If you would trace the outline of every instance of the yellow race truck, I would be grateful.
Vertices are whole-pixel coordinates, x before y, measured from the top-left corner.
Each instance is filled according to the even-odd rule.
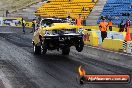
[[[34,33],[32,41],[33,45],[33,48],[34,54],[46,54],[47,50],[59,50],[57,51],[61,50],[63,55],[69,55],[70,49],[71,46],[75,46],[76,50],[79,52],[81,52],[83,49],[84,45],[83,38],[83,34],[79,33],[78,31],[78,27],[75,25],[68,23],[66,23],[60,19],[48,18],[41,20],[39,28]]]

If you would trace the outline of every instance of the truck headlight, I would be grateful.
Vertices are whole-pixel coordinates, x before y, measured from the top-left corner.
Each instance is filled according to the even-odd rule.
[[[79,28],[78,31],[78,33],[82,34],[83,33],[83,29],[81,28]]]

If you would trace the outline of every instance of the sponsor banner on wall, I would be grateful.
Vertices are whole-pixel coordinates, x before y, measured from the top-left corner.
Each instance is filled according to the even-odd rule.
[[[95,31],[84,31],[84,37],[83,35],[84,44],[88,45],[97,46],[98,46],[99,42],[98,44],[99,40],[97,34]]]
[[[21,22],[22,18],[13,18],[3,17],[3,25],[1,26],[8,26],[21,27],[22,26]]]
[[[98,37],[99,43],[99,44],[103,44],[102,43],[101,31],[99,30],[96,31]]]
[[[115,39],[119,39],[124,40],[124,35],[119,32],[107,32],[107,38]]]
[[[132,41],[128,41],[130,42],[127,42],[127,53],[131,53],[132,55]]]
[[[22,18],[8,17],[0,17],[0,26],[9,26],[18,27],[22,27]],[[26,27],[31,28],[32,28],[32,22],[26,22],[25,25]]]

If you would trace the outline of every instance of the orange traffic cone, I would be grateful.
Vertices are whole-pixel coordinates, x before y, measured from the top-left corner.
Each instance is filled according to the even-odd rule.
[[[127,31],[125,39],[125,41],[131,41],[130,28],[131,27],[127,27]]]

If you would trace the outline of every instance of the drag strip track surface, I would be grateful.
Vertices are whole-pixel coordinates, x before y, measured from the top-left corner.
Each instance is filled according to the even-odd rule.
[[[4,78],[0,80],[2,80],[4,85],[9,88],[58,88],[132,88],[131,82],[130,84],[89,84],[82,86],[81,86],[77,83],[76,78],[78,74],[78,66],[83,65],[88,73],[89,74],[132,74],[132,70],[128,68],[122,68],[122,67],[110,64],[97,60],[93,59],[86,55],[76,52],[75,49],[72,49],[70,55],[68,56],[62,56],[60,52],[54,51],[48,51],[47,55],[45,55],[35,56],[32,51],[32,46],[31,42],[32,42],[31,38],[32,38],[30,33],[24,35],[21,33],[0,33],[0,60],[0,71],[0,75],[2,78],[4,73]],[[6,82],[5,84],[3,80],[7,80],[7,84]],[[85,50],[82,52],[85,52],[86,48]]]

